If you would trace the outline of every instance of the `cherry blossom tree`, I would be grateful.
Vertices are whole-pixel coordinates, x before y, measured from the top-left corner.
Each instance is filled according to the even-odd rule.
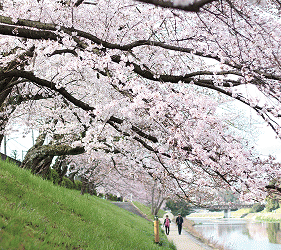
[[[223,120],[216,115],[217,103],[210,97],[200,94],[204,88],[239,101],[249,106],[259,114],[279,136],[280,128],[278,121],[280,114],[280,22],[278,12],[280,5],[278,1],[267,1],[267,5],[258,5],[254,1],[230,0],[159,1],[101,0],[95,2],[91,1],[20,0],[16,2],[9,0],[1,3],[0,17],[1,69],[1,110],[7,119],[24,118],[23,123],[37,127],[44,134],[48,134],[56,147],[49,151],[42,139],[39,147],[47,149],[41,154],[44,158],[75,153],[89,152],[92,159],[107,159],[127,167],[124,172],[135,173],[145,171],[173,193],[184,196],[191,202],[200,202],[216,196],[216,189],[229,188],[240,192],[242,198],[262,199],[266,193],[266,187],[273,176],[279,179],[280,173],[277,165],[262,164],[254,159],[252,153],[244,149],[240,139],[231,134]],[[20,96],[28,97],[12,113],[8,98]],[[257,94],[247,92],[247,87],[253,85],[263,94],[266,101],[257,99]],[[25,166],[35,158],[31,151],[25,162]],[[34,98],[38,93],[43,97],[38,100]],[[278,185],[270,188],[278,191]]]
[[[134,166],[123,166],[126,164],[119,162],[120,158],[115,156],[111,158],[104,157],[96,157],[92,159],[92,155],[85,153],[80,155],[66,157],[70,167],[68,175],[70,176],[77,175],[83,183],[81,193],[83,194],[87,187],[91,194],[91,190],[95,190],[96,192],[105,194],[108,193],[121,196],[126,200],[130,200],[133,196],[133,200],[137,200],[151,207],[151,214],[157,215],[159,210],[167,198],[175,196],[164,181],[158,175],[156,179],[151,173],[144,168],[136,169],[130,169]],[[126,159],[126,163],[130,162]],[[99,161],[95,160],[99,158]]]

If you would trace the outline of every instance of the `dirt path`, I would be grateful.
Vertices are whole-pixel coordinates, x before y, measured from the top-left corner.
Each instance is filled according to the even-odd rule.
[[[184,230],[182,230],[181,235],[178,235],[177,225],[173,222],[172,221],[170,228],[170,233],[171,234],[167,235],[168,240],[173,242],[177,249],[178,250],[211,250],[211,248],[202,243],[195,238],[189,234]]]
[[[132,203],[128,202],[111,202],[114,204],[119,207],[131,212],[137,215],[146,219],[147,219],[145,215],[140,212]]]
[[[173,242],[177,249],[178,250],[211,250],[211,248],[202,243],[188,233],[183,229],[181,235],[178,235],[178,232],[176,224],[172,221],[170,229],[170,233],[167,237],[169,241]],[[128,202],[111,202],[121,208],[125,209],[133,213],[146,219],[145,215],[140,212],[132,203]]]

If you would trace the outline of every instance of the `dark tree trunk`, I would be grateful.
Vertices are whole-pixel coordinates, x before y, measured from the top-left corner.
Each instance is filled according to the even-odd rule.
[[[87,190],[88,184],[88,182],[86,178],[85,177],[81,177],[82,184],[81,191],[81,195],[84,195]]]
[[[12,114],[15,110],[16,109],[16,105],[14,103],[12,106],[11,101],[11,100],[15,98],[8,98],[9,95],[11,95],[12,89],[12,88],[5,91],[1,92],[0,93],[0,146],[3,140],[6,127],[7,124]],[[3,84],[4,83],[0,84],[0,90],[3,86]],[[6,108],[9,107],[8,109]]]
[[[155,216],[157,215],[162,205],[165,200],[164,196],[163,198],[162,190],[157,189],[157,183],[155,179],[154,182],[152,189],[151,206],[151,214]]]
[[[50,166],[54,156],[49,156],[46,151],[42,150],[43,145],[46,137],[46,134],[42,134],[40,135],[39,135],[34,146],[29,149],[21,165],[22,168],[31,169],[32,173],[42,175],[40,176],[46,177],[47,174],[50,168]]]
[[[60,185],[63,179],[63,178],[67,172],[68,168],[68,160],[67,162],[66,157],[64,154],[63,156],[59,156],[56,160],[55,164],[51,167],[59,174],[59,179],[58,184]]]
[[[74,179],[75,175],[79,172],[78,170],[76,171],[71,173],[68,177],[74,184]]]
[[[5,132],[1,130],[1,126],[0,129],[0,147],[4,138],[4,134],[1,133],[3,132]]]
[[[38,136],[38,137],[34,146],[29,149],[21,165],[22,168],[31,169],[32,173],[41,175],[45,177],[49,170],[50,170],[50,166],[52,161],[55,156],[74,155],[84,153],[84,147],[79,147],[73,148],[67,145],[63,144],[55,144],[52,141],[49,145],[44,145],[46,134],[42,134]],[[61,174],[62,174],[68,169],[63,168]]]
[[[48,156],[41,160],[41,161],[36,168],[34,172],[34,173],[39,175],[43,177],[43,178],[47,178],[53,158],[53,156]]]
[[[22,82],[18,80],[18,77],[0,77],[0,133],[0,146],[2,142],[4,137],[4,132],[7,124],[11,115],[14,111],[21,101],[19,97],[19,93],[14,93],[14,88],[17,84]],[[9,62],[5,68],[3,68],[3,70],[8,71],[18,67],[22,68],[26,65],[28,64],[29,60],[26,59],[29,58],[33,57],[35,48],[33,45],[31,48],[30,48],[25,52],[20,55],[15,59]],[[15,51],[10,51],[10,54],[17,52]],[[9,107],[8,112],[7,109],[8,105]]]
[[[96,195],[96,187],[94,183],[90,182],[88,184],[88,191],[90,195]]]
[[[18,81],[18,77],[0,77],[0,109],[3,110],[3,105],[8,96],[12,93],[14,83]],[[26,59],[33,57],[35,48],[35,46],[33,46],[30,48],[25,52],[20,55],[15,59],[9,62],[8,65],[2,70],[9,71],[19,67],[22,68],[30,62]],[[17,52],[15,51],[10,51],[11,54]]]

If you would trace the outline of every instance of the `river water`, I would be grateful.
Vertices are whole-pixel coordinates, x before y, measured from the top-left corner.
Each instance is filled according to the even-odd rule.
[[[274,223],[258,222],[240,219],[215,219],[187,218],[194,221],[197,224],[193,227],[199,232],[206,238],[212,239],[212,241],[224,246],[226,249],[237,250],[281,250],[281,223]]]

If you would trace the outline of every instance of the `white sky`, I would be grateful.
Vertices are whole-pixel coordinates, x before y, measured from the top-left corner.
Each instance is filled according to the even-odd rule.
[[[265,156],[269,154],[276,157],[280,162],[281,160],[281,139],[276,139],[276,136],[274,132],[268,127],[267,127],[263,129],[261,135],[260,133],[259,139],[257,142],[257,148],[260,153]]]
[[[281,161],[281,139],[276,137],[275,133],[263,119],[250,107],[238,101],[233,101],[231,106],[233,109],[229,112],[233,112],[236,108],[239,112],[244,113],[246,122],[250,124],[247,125],[250,126],[248,130],[252,131],[252,135],[250,134],[251,137],[254,138],[254,145],[256,149],[262,156],[266,156],[270,155],[274,156]],[[266,103],[270,106],[276,105],[275,101],[270,99],[266,97],[261,93],[257,90],[256,86],[248,84],[249,85],[243,86],[236,91],[241,93],[247,97],[256,97],[256,102],[259,106],[263,106],[264,103]]]
[[[29,148],[33,146],[33,139],[32,132],[31,132],[24,137],[22,131],[21,131],[13,133],[11,136],[7,136],[6,143],[6,148],[7,154],[8,156],[12,156],[13,152],[13,150],[16,150],[17,152],[17,160],[23,160],[24,156]],[[2,142],[1,147],[1,153],[4,153],[4,142]],[[38,136],[38,132],[35,131],[33,134],[34,134],[34,141],[36,140],[36,136]]]

